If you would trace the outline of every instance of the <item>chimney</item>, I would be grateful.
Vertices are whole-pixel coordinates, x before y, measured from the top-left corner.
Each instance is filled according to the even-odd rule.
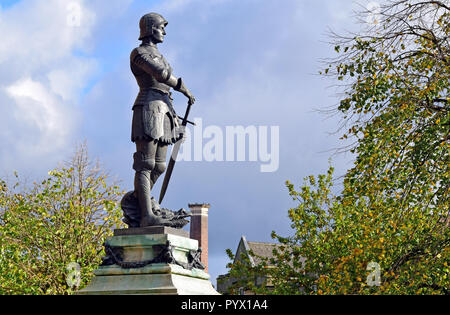
[[[199,246],[202,250],[201,258],[201,262],[205,265],[205,272],[208,272],[208,212],[210,208],[210,204],[188,204],[192,214],[190,225],[190,238],[193,239],[198,240]]]

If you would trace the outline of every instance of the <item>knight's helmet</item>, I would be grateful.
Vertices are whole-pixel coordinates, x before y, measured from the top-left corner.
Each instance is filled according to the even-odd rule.
[[[160,14],[156,13],[151,13],[144,15],[140,20],[139,27],[140,25],[140,35],[139,40],[142,40],[147,37],[152,35],[153,33],[153,28],[163,24],[164,24],[165,27],[168,23]]]

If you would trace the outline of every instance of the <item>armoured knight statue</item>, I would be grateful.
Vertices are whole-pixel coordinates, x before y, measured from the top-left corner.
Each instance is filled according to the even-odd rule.
[[[166,34],[165,29],[168,23],[162,16],[156,13],[150,13],[143,16],[140,21],[140,38],[142,44],[133,50],[130,57],[131,70],[135,77],[140,90],[133,106],[132,132],[131,139],[136,145],[133,168],[135,170],[134,191],[127,194],[123,199],[121,204],[125,217],[124,221],[131,227],[168,226],[180,228],[189,222],[183,219],[191,215],[183,209],[177,212],[160,208],[158,203],[151,196],[152,189],[156,181],[166,169],[166,158],[168,147],[182,138],[184,131],[172,105],[171,88],[184,94],[192,105],[195,101],[194,97],[184,84],[182,78],[176,78],[172,73],[172,69],[165,59],[157,49],[157,44],[162,43]]]

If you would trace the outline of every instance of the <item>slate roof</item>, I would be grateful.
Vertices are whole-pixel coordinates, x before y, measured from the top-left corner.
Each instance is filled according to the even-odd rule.
[[[269,243],[253,242],[247,242],[248,245],[250,250],[257,256],[265,257],[270,259],[274,257],[273,252],[273,250],[277,247],[282,246],[278,244]],[[257,257],[254,257],[255,263],[258,264],[261,262],[261,259]]]

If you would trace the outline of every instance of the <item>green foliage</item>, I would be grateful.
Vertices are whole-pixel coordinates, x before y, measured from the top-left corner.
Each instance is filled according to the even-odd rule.
[[[449,211],[448,204],[440,205],[439,210],[427,211],[417,209],[406,215],[400,215],[397,204],[385,200],[374,203],[368,197],[355,198],[351,196],[336,196],[331,193],[333,168],[325,175],[307,178],[305,183],[298,192],[291,183],[287,182],[290,196],[299,204],[288,211],[294,233],[288,237],[283,237],[273,233],[273,238],[277,240],[281,246],[276,247],[274,258],[269,260],[259,256],[262,262],[254,267],[248,257],[242,257],[229,264],[231,278],[236,280],[229,293],[236,293],[237,288],[244,287],[258,294],[442,294],[448,294],[450,250],[449,229],[442,219],[441,213]],[[369,286],[369,279],[373,270],[366,270],[371,262],[379,264],[381,286]],[[262,285],[254,281],[258,277],[266,278],[266,282]],[[236,258],[228,251],[231,260]],[[271,287],[265,287],[268,282]]]
[[[449,294],[450,237],[449,232],[449,121],[450,35],[450,9],[446,1],[396,1],[388,2],[381,10],[381,23],[360,36],[348,38],[338,37],[334,49],[339,55],[323,73],[345,83],[345,97],[335,113],[343,118],[344,138],[355,140],[351,150],[356,156],[355,166],[345,174],[342,193],[332,195],[332,168],[326,176],[312,177],[297,191],[291,183],[287,183],[290,195],[299,205],[288,212],[295,235],[285,238],[274,233],[273,237],[286,246],[276,254],[276,259],[265,265],[273,265],[263,274],[272,280],[274,287],[271,293],[284,294]],[[381,271],[381,286],[368,286],[372,271],[366,269],[371,262],[379,264]],[[239,270],[231,263],[235,278],[257,269],[247,264]]]
[[[109,184],[109,176],[101,171],[98,164],[94,165],[89,162],[86,150],[83,145],[68,165],[51,171],[48,178],[28,189],[16,184],[12,189],[2,180],[0,188],[0,294],[71,294],[74,290],[84,287],[92,277],[92,271],[100,264],[103,251],[102,243],[106,237],[112,235],[112,229],[121,226],[121,211],[117,204],[120,194],[119,187]],[[70,287],[67,282],[70,271],[68,267],[70,263],[79,263],[81,282],[79,287]]]
[[[267,259],[262,256],[262,263],[253,266],[249,257],[242,253],[238,260],[234,255],[231,250],[227,249],[227,256],[234,262],[227,265],[231,272],[227,275],[227,281],[233,283],[233,285],[229,286],[227,294],[236,295],[240,294],[239,289],[244,288],[257,294],[267,294],[270,292],[266,288],[265,282],[266,280],[264,276],[267,276]],[[251,251],[249,255],[254,255]]]

